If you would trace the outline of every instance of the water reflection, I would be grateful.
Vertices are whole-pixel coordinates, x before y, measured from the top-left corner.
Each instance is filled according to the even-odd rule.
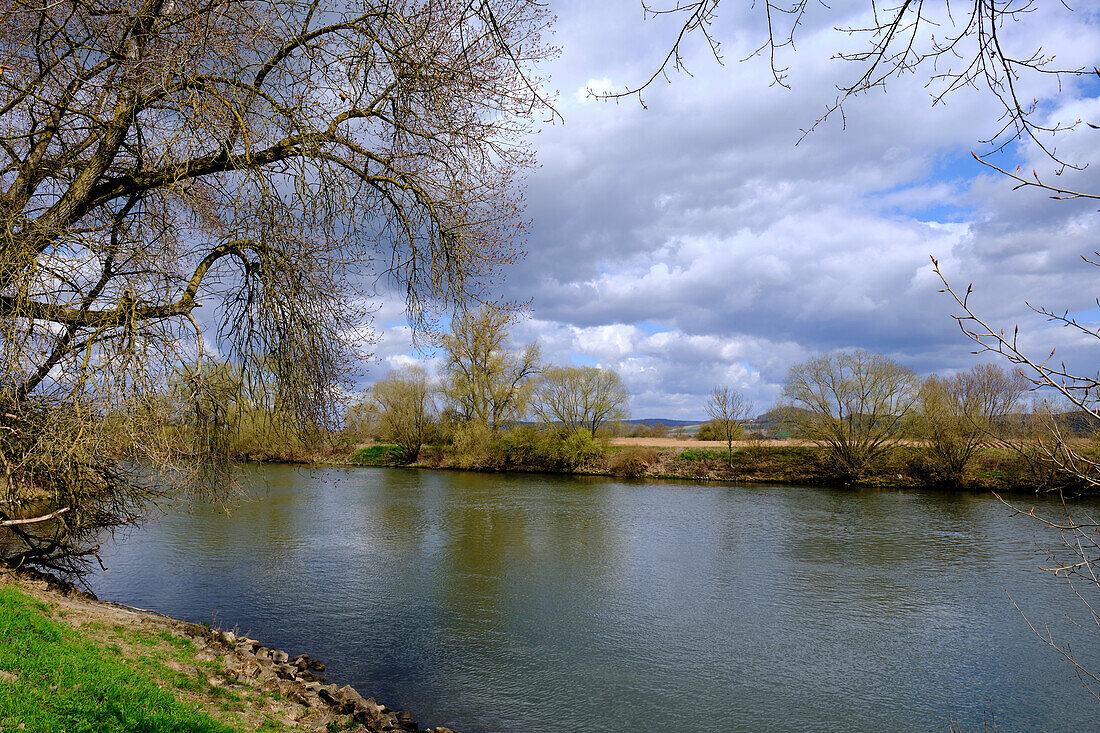
[[[1039,618],[1057,620],[1080,609],[1077,601],[1037,572],[1032,526],[1009,519],[1003,506],[990,496],[578,480],[552,476],[494,475],[374,469],[275,469],[249,474],[247,497],[228,514],[211,507],[172,512],[107,550],[108,571],[92,581],[100,596],[201,621],[215,616],[290,651],[307,651],[327,661],[333,677],[416,713],[422,722],[468,731],[651,730],[925,730],[945,727],[950,714],[977,730],[992,701],[1000,729],[1055,730],[1091,726],[1095,711],[1065,667],[1036,642],[1004,595],[1005,589]]]

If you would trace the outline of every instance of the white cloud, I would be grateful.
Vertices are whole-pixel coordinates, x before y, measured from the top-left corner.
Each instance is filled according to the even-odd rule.
[[[575,92],[564,97],[565,124],[549,127],[533,139],[542,165],[528,177],[529,257],[509,271],[502,295],[522,302],[533,297],[534,317],[514,330],[517,343],[539,338],[546,359],[568,364],[577,354],[620,371],[634,395],[635,416],[701,417],[706,395],[715,384],[735,385],[764,409],[777,398],[789,365],[824,350],[857,347],[885,353],[923,372],[964,369],[978,359],[950,316],[953,306],[928,260],[934,254],[953,285],[977,284],[972,302],[999,327],[1025,324],[1027,343],[1089,363],[1089,346],[1029,315],[1024,300],[1077,311],[1094,305],[1096,271],[1079,261],[1100,239],[1095,203],[1052,201],[1043,192],[1013,191],[1011,184],[969,157],[996,128],[1000,110],[989,96],[967,89],[934,107],[919,75],[891,81],[887,93],[862,96],[847,107],[846,128],[837,117],[796,143],[855,68],[830,58],[846,40],[831,29],[868,11],[864,0],[813,8],[791,65],[791,92],[771,87],[764,59],[735,62],[755,46],[763,30],[759,11],[725,2],[716,32],[725,44],[726,66],[715,64],[696,40],[685,51],[692,76],[676,75],[647,89],[644,109],[633,100],[588,105],[587,88],[605,92],[647,77],[668,41],[669,26],[638,21],[635,2],[592,4],[565,0],[559,7],[561,59],[550,71],[555,84]],[[1056,49],[1063,65],[1092,66],[1100,46],[1097,13],[1045,6],[1005,30],[1007,43]],[[1082,93],[1092,88],[1071,81],[1060,94],[1048,79],[1029,87],[1050,120],[1100,120],[1100,100]],[[1060,155],[1087,163],[1100,132],[1082,125],[1055,138]],[[377,358],[390,365],[409,352],[406,332],[387,324]],[[1055,179],[1049,163],[1032,143],[1012,153],[1025,167]],[[1100,165],[1056,176],[1058,181],[1100,191]]]
[[[633,352],[635,339],[642,333],[636,327],[623,324],[610,324],[608,325],[585,328],[573,328],[574,336],[575,350],[602,361],[616,361],[625,357]]]
[[[599,96],[612,93],[618,91],[610,78],[605,76],[600,78],[595,78],[589,79],[585,85],[575,90],[574,95],[575,100],[582,104],[586,104],[597,101]]]

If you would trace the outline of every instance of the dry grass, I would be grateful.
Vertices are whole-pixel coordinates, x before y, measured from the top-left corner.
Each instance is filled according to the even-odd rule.
[[[687,438],[682,439],[673,437],[660,438],[644,437],[625,437],[610,439],[611,446],[636,446],[660,448],[727,448],[726,441],[704,441]],[[792,439],[783,439],[779,440],[767,440],[762,444],[766,447],[804,447],[812,445],[809,441]],[[754,445],[750,440],[733,441],[734,448],[747,447]]]
[[[610,439],[611,446],[639,446],[659,448],[726,448],[726,441],[703,441],[690,438],[680,438],[670,437],[662,438],[640,437],[624,437]],[[808,447],[815,445],[810,441],[790,438],[784,439],[766,440],[759,444],[748,440],[733,441],[733,448],[755,447],[759,445],[766,449],[771,448]],[[893,442],[896,446],[919,447],[926,445],[927,441],[912,439],[900,439]]]

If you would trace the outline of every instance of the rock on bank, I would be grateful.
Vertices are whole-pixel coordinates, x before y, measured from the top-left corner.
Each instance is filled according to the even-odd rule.
[[[0,583],[11,585],[45,603],[53,619],[71,626],[83,636],[106,647],[146,675],[187,702],[203,707],[209,715],[239,729],[254,730],[264,725],[268,728],[323,733],[350,731],[361,733],[455,733],[446,727],[420,728],[409,713],[394,711],[350,687],[327,682],[324,663],[301,653],[292,657],[286,651],[268,648],[255,639],[173,619],[158,613],[100,601],[82,593],[61,589],[44,579],[7,570],[0,570]]]

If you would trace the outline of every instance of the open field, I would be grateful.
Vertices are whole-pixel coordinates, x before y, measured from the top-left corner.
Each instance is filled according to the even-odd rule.
[[[709,448],[727,448],[726,441],[704,441],[687,438],[681,439],[670,437],[663,438],[641,437],[623,437],[610,439],[611,446],[637,446],[659,448],[681,448],[686,449]],[[767,440],[762,443],[766,447],[803,447],[811,445],[809,441],[793,439],[782,439],[778,440]],[[747,447],[753,444],[750,440],[733,441],[733,447]]]
[[[610,439],[611,446],[637,446],[659,448],[727,448],[726,441],[702,441],[689,438],[682,439],[671,437],[662,438],[640,437],[625,437]],[[765,448],[809,447],[815,445],[810,440],[789,439],[768,439],[759,444],[746,440],[733,441],[733,448],[742,448],[761,445]],[[919,447],[926,445],[927,441],[912,439],[900,439],[892,442],[896,446]]]

